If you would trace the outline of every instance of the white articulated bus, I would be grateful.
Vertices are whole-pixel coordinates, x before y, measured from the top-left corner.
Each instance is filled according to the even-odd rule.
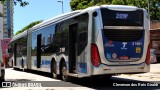
[[[52,73],[54,78],[57,78],[58,75],[62,77],[63,80],[67,81],[69,77],[67,76],[80,77],[78,78],[85,77],[104,75],[110,75],[130,73],[141,73],[148,72],[150,67],[149,34],[149,21],[147,11],[144,9],[133,6],[117,5],[104,5],[100,6],[96,6],[87,8],[87,9],[75,11],[61,15],[41,23],[18,35],[14,36],[11,42],[11,47],[10,52],[12,64],[14,68],[19,68],[36,70],[41,71],[48,72]]]

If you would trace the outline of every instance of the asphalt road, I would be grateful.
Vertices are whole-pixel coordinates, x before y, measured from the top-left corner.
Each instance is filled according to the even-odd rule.
[[[113,76],[111,79],[101,78],[92,80],[91,78],[72,78],[72,80],[71,82],[67,82],[61,81],[62,80],[58,79],[59,80],[51,78],[51,75],[48,73],[34,71],[30,71],[24,72],[20,70],[14,70],[11,68],[6,69],[6,75],[5,77],[7,82],[8,82],[12,81],[12,85],[14,82],[14,86],[24,86],[22,87],[14,87],[4,88],[0,88],[2,90],[41,90],[98,90],[118,90],[116,89],[129,90],[136,89],[143,90],[141,89],[150,90],[160,90],[160,79],[156,78],[150,77],[152,74],[151,72],[160,72],[154,70],[159,70],[156,68],[160,66],[158,65],[151,65],[151,69],[152,68],[149,76],[147,77],[142,75],[145,75],[143,74],[124,75],[117,76]],[[37,86],[43,86],[41,87],[25,87],[26,83],[28,86],[28,82],[30,86],[35,86],[30,84],[31,83],[37,84]],[[155,84],[152,83],[156,82],[155,83]],[[159,75],[160,77],[160,74]],[[18,84],[19,83],[21,84]]]

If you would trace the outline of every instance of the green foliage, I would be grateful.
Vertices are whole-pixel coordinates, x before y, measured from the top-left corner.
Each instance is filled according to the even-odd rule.
[[[112,0],[72,0],[70,3],[71,9],[74,10],[84,9],[90,7],[90,6],[99,5],[106,4],[110,4]]]
[[[29,4],[28,2],[21,0],[13,0],[14,5],[17,5],[17,3],[21,4],[19,5],[23,7]],[[9,0],[0,0],[3,5],[5,1],[11,1]]]
[[[150,14],[152,21],[153,19],[156,20],[160,20],[160,1],[158,0],[151,0],[150,5],[151,6],[150,9]]]
[[[136,6],[140,8],[146,8],[144,9],[148,10],[148,6],[147,3],[148,5],[148,0],[72,0],[70,3],[70,5],[73,11],[74,10],[85,9],[85,8],[96,5],[108,4],[121,5],[127,5]],[[160,20],[160,1],[158,0],[150,0],[150,14],[151,20]]]
[[[140,8],[144,8],[147,9],[148,8],[147,5],[147,0],[113,0],[112,3],[113,4],[123,5],[127,5],[136,6]]]
[[[136,6],[142,8],[146,8],[144,9],[148,10],[148,6],[147,3],[148,5],[148,0],[113,0],[112,3],[113,4],[129,5]],[[150,0],[150,16],[151,20],[160,20],[160,4],[159,0]]]
[[[102,2],[98,2],[98,0],[76,0],[72,0],[70,3],[71,9],[74,10],[84,9],[95,5],[98,5],[107,4],[105,3],[110,4],[111,2],[111,0],[99,0],[100,1]]]
[[[22,30],[17,31],[15,35],[19,35],[17,34],[21,33],[26,30],[33,27],[34,26],[42,22],[44,20],[41,20],[33,22],[21,29]]]
[[[83,9],[87,8],[88,7],[93,6],[93,1],[91,0],[72,0],[70,3],[70,5],[72,9],[72,10]]]

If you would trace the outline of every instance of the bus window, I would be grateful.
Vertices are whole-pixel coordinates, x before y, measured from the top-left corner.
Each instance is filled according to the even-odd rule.
[[[101,8],[102,17],[103,27],[104,25],[103,33],[104,31],[104,36],[110,40],[115,41],[121,41],[125,42],[132,41],[136,41],[140,39],[144,36],[143,19],[143,12],[142,10],[128,11],[122,11],[110,10],[105,8]]]
[[[103,29],[104,35],[104,36],[110,40],[115,41],[124,41],[122,42],[135,41],[141,39],[144,35],[144,30],[122,30],[114,29],[110,29],[106,30],[108,29]]]

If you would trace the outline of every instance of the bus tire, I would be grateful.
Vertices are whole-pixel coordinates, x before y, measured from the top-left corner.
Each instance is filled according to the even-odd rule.
[[[17,70],[17,68],[13,67],[13,70]]]
[[[160,63],[160,57],[155,58],[157,59],[157,63]]]
[[[62,80],[67,82],[68,80],[69,82],[69,75],[68,77],[67,72],[66,63],[64,62],[62,62],[61,73]]]
[[[59,78],[58,77],[57,70],[57,66],[55,61],[53,61],[52,64],[52,69],[50,70],[52,70],[51,74],[52,72],[52,77],[55,79]]]
[[[24,68],[22,68],[22,71],[25,72],[27,70]]]

